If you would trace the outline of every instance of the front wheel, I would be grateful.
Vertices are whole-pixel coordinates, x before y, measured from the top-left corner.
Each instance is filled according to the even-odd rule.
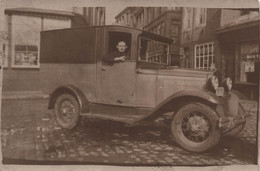
[[[183,148],[189,151],[196,152],[203,152],[215,146],[218,142],[220,138],[220,130],[217,129],[218,118],[215,112],[208,106],[201,103],[194,103],[196,102],[187,104],[178,110],[176,114],[173,117],[171,124],[171,130],[174,140]]]
[[[78,101],[75,98],[75,97],[69,94],[61,94],[57,99],[55,103],[54,110],[55,118],[57,123],[63,128],[70,129],[74,128],[77,124],[79,117],[80,113],[80,109]]]

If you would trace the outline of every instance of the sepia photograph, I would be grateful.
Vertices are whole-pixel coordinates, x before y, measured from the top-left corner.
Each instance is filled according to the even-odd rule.
[[[260,54],[259,53],[259,7],[251,8],[227,8],[179,5],[172,4],[134,6],[130,5],[107,5],[98,3],[90,6],[68,3],[61,4],[56,2],[42,1],[35,3],[31,0],[7,0],[0,3],[0,26],[1,108],[1,145],[2,165],[88,165],[123,166],[213,166],[258,165],[258,123]]]

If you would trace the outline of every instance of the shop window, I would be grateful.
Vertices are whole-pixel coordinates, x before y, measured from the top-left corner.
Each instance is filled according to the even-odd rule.
[[[205,26],[206,24],[206,15],[207,11],[206,8],[195,8],[195,26]]]
[[[16,43],[15,48],[15,53],[14,64],[17,66],[37,66],[38,64],[38,47],[35,45],[17,45]]]
[[[40,40],[41,22],[41,18],[37,17],[25,16],[13,16],[12,29],[12,67],[21,68],[39,68],[39,44]]]
[[[236,81],[242,83],[258,83],[258,78],[259,54],[259,45],[257,41],[252,41],[254,42],[245,42],[240,44],[239,54],[237,57],[236,77]]]
[[[214,69],[214,43],[212,42],[211,42],[203,44],[195,45],[195,68],[198,69],[209,70]]]

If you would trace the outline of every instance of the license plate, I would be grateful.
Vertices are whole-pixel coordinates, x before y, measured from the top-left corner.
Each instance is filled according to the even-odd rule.
[[[222,87],[218,87],[216,91],[216,95],[219,96],[224,96],[224,88]]]

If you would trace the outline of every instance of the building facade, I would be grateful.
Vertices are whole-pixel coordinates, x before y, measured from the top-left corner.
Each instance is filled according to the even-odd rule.
[[[222,9],[221,14],[221,23],[220,28],[215,31],[217,35],[219,40],[221,49],[222,67],[222,72],[227,76],[231,77],[233,80],[234,87],[238,90],[242,92],[252,99],[257,99],[259,95],[259,67],[260,63],[259,56],[259,13],[258,9],[248,9],[238,10]]]
[[[116,16],[116,23],[122,25],[128,26],[153,32],[173,39],[173,43],[171,46],[171,64],[178,67],[205,70],[212,70],[219,71],[221,78],[231,77],[233,81],[233,87],[242,92],[252,99],[254,99],[258,96],[259,74],[259,13],[258,9],[228,9],[206,8],[195,8],[185,7],[181,8],[139,7],[130,7],[125,9]]]
[[[219,43],[216,36],[215,29],[220,27],[220,23],[221,9],[197,8],[190,8],[187,7],[183,8],[182,21],[181,39],[180,58],[180,67],[191,68],[206,70],[211,70],[216,68],[219,69],[221,68],[220,52]]]
[[[174,65],[179,57],[179,52],[180,36],[179,32],[181,25],[181,13],[182,9],[178,7],[127,7],[122,11],[115,17],[116,21],[116,24],[132,27],[149,31],[158,34],[174,39],[170,47],[171,64]]]
[[[67,28],[82,26],[101,25],[105,25],[105,8],[101,7],[83,7],[79,8],[67,7],[63,7],[64,10],[60,10],[57,4],[57,8],[51,7],[53,9],[36,7],[26,7],[12,8],[16,5],[12,4],[5,4],[5,8],[1,8],[1,16],[0,38],[1,36],[0,51],[2,62],[1,67],[3,67],[3,92],[8,91],[39,91],[41,86],[39,81],[40,77],[39,75],[40,65],[39,61],[40,43],[40,32],[47,30]]]

